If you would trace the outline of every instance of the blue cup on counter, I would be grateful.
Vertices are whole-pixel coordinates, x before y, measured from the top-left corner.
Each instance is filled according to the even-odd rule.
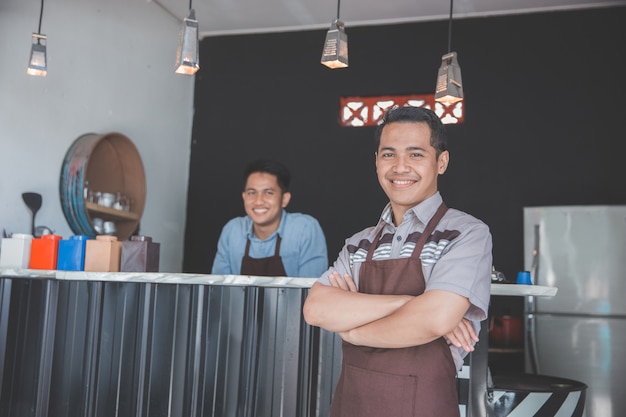
[[[532,285],[531,277],[529,271],[519,271],[517,275],[517,279],[516,283],[519,284],[528,285]]]

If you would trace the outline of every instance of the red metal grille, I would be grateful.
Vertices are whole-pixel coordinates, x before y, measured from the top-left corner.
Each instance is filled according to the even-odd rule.
[[[464,119],[464,110],[463,101],[447,106],[434,100],[434,94],[427,94],[423,95],[387,96],[365,97],[344,97],[340,98],[340,124],[344,127],[352,127],[373,126],[377,125],[387,109],[396,105],[401,106],[408,105],[428,108],[434,111],[442,120],[443,124],[455,124],[462,123]]]

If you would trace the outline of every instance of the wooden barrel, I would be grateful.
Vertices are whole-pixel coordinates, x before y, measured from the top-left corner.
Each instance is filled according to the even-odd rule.
[[[129,138],[119,133],[112,132],[104,134],[89,133],[78,137],[67,151],[62,165],[60,179],[60,197],[64,215],[74,233],[93,237],[104,232],[94,225],[94,219],[100,219],[104,222],[113,222],[115,226],[114,235],[120,240],[126,240],[137,230],[145,204],[146,186],[144,167],[137,149]],[[121,198],[111,206],[99,204],[98,193],[109,193]]]

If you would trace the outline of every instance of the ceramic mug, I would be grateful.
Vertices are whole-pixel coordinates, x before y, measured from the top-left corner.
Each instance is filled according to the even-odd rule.
[[[93,226],[95,230],[98,234],[102,234],[104,230],[103,225],[104,227],[104,224],[103,219],[99,218],[94,218],[93,221]]]
[[[531,276],[529,271],[520,271],[521,272],[518,272],[516,284],[528,285],[532,285]]]
[[[105,221],[103,224],[103,230],[104,234],[108,235],[112,235],[115,234],[116,231],[116,227],[114,222],[110,221]]]
[[[111,207],[115,201],[116,199],[115,195],[111,193],[102,193],[99,200],[99,205],[101,205],[105,207]]]

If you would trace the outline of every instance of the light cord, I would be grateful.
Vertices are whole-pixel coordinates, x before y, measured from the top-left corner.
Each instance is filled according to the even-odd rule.
[[[38,32],[38,34],[41,34],[42,18],[43,16],[44,0],[41,0],[41,5],[39,21]]]
[[[448,38],[448,53],[452,52],[451,51],[451,46],[452,30],[452,26],[453,6],[453,0],[450,0],[450,12],[449,19]]]

